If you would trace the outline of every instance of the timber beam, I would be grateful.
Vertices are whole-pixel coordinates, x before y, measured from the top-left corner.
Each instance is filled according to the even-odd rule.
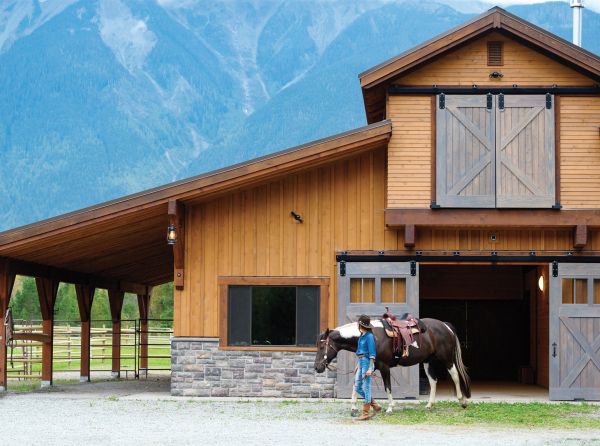
[[[108,292],[110,309],[112,321],[112,378],[120,378],[121,358],[121,315],[124,298],[124,292],[116,289],[109,289]]]
[[[15,259],[4,258],[4,261],[8,262],[8,267],[11,274],[50,279],[65,283],[70,283],[76,285],[87,285],[102,289],[116,289],[133,294],[144,293],[146,289],[146,285],[125,281],[107,278],[90,274],[82,273],[21,260]]]
[[[53,337],[54,309],[59,285],[59,281],[52,279],[36,277],[36,284],[42,317],[42,325],[43,333],[47,338],[42,347],[42,364],[41,383],[43,387],[52,385],[53,375]]]
[[[143,371],[147,373],[148,365],[148,348],[149,334],[148,319],[150,302],[152,289],[148,287],[148,291],[144,294],[137,294],[140,319],[140,371]]]
[[[4,326],[5,315],[8,308],[11,295],[15,280],[15,275],[10,270],[8,260],[0,258],[0,323]],[[5,332],[4,328],[0,332],[0,391],[6,391],[7,387],[7,347],[5,338]]]
[[[91,311],[95,289],[93,286],[79,284],[75,286],[81,322],[81,330],[80,379],[81,382],[90,382],[90,377],[91,342]]]
[[[443,209],[385,209],[385,225],[391,228],[398,228],[410,225],[432,227],[484,227],[529,228],[533,227],[540,228],[574,228],[579,225],[584,225],[590,227],[600,227],[600,210],[564,210],[542,209]]]
[[[174,270],[174,285],[178,290],[182,290],[184,286],[185,254],[185,207],[181,201],[175,200],[169,200],[168,205],[168,209],[169,225],[174,225],[177,236],[175,244],[173,246]]]

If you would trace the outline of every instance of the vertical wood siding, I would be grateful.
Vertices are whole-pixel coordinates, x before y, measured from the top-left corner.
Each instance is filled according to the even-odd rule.
[[[564,209],[585,208],[600,208],[600,97],[574,97],[560,96],[560,181],[561,203]]]
[[[386,150],[379,149],[354,158],[302,173],[294,174],[268,184],[233,193],[188,209],[187,220],[185,290],[175,292],[175,336],[219,336],[217,276],[318,276],[335,277],[335,250],[367,249],[392,250],[402,246],[396,231],[386,230],[384,222],[385,172]],[[329,303],[330,327],[335,325],[336,294],[335,280],[331,281]],[[297,223],[290,214],[292,210],[301,215],[305,223]]]
[[[550,58],[498,33],[492,33],[487,37],[479,39],[472,43],[449,53],[438,60],[433,62],[398,79],[395,83],[403,85],[451,85],[470,86],[474,84],[480,86],[496,85],[509,87],[515,84],[522,86],[538,86],[555,84],[561,86],[590,86],[594,84],[592,80],[572,69],[555,61]],[[488,41],[504,41],[504,61],[503,66],[487,66],[487,45]],[[499,71],[504,75],[500,80],[490,78],[489,74],[493,71]]]
[[[388,145],[388,177],[387,208],[428,208],[431,200],[432,138],[432,99],[428,96],[390,96],[388,102],[388,119],[392,120],[392,135]]]

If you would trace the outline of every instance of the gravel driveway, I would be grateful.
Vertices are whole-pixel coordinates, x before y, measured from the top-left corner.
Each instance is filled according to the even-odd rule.
[[[26,393],[10,393],[0,398],[0,418],[3,428],[1,444],[88,445],[161,445],[234,444],[241,441],[246,445],[287,445],[370,445],[385,441],[415,445],[510,445],[514,444],[539,445],[554,444],[577,445],[585,444],[600,445],[600,431],[523,430],[499,428],[438,426],[398,426],[355,422],[348,419],[348,404],[337,402],[291,402],[287,401],[245,402],[229,400],[211,401],[170,397],[164,384],[139,382],[101,383],[83,385],[63,386],[53,391]]]

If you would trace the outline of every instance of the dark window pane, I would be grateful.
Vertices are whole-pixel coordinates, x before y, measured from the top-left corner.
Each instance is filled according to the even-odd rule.
[[[247,346],[251,344],[251,287],[247,286],[229,286],[228,317],[228,345],[235,346]]]
[[[314,346],[317,337],[319,332],[320,296],[320,288],[316,286],[305,286],[297,288],[297,346]]]
[[[252,288],[252,345],[296,345],[296,287],[276,287],[258,286]]]

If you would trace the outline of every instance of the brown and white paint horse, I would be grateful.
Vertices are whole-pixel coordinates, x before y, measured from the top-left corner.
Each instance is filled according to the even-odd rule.
[[[411,344],[408,357],[396,358],[393,349],[392,339],[386,335],[382,321],[376,319],[371,321],[376,341],[376,352],[375,369],[380,371],[389,402],[386,413],[392,413],[394,402],[391,389],[391,381],[390,368],[398,366],[410,366],[422,363],[430,384],[430,393],[427,408],[431,409],[435,402],[436,386],[438,379],[435,371],[436,367],[443,366],[448,372],[454,383],[457,398],[464,409],[467,405],[467,399],[471,397],[470,384],[470,379],[463,363],[460,343],[458,338],[450,324],[434,319],[424,318],[420,320],[427,328],[425,332],[414,335],[417,346]],[[335,358],[340,350],[355,352],[360,334],[357,323],[353,322],[336,328],[332,330],[327,329],[319,335],[317,342],[318,350],[315,359],[314,366],[317,373],[323,373]],[[356,414],[356,391],[352,393],[352,414]]]

